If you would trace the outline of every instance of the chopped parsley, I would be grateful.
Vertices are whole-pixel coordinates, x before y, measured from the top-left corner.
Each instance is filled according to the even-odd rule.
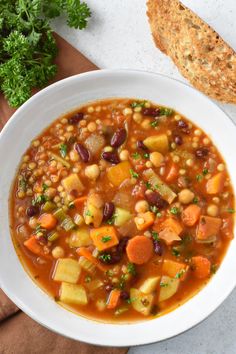
[[[175,247],[173,247],[172,250],[172,255],[176,257],[179,257],[180,255],[180,254],[179,250]]]
[[[105,263],[110,261],[111,259],[111,255],[107,253],[102,253],[104,254],[100,254],[98,258],[104,262],[105,262]]]
[[[42,195],[37,196],[37,197],[32,200],[32,205],[42,204],[49,200],[48,197],[42,194]]]
[[[87,283],[91,282],[92,279],[88,274],[85,278],[85,283]]]
[[[105,243],[106,243],[112,239],[112,237],[108,235],[107,236],[103,236],[101,239],[102,242]]]
[[[210,171],[206,168],[205,167],[202,171],[202,173],[204,176],[208,174],[209,172]]]
[[[148,154],[150,153],[144,153],[143,157],[146,159],[148,159],[150,155]]]
[[[38,224],[35,229],[35,233],[37,236],[37,234],[45,232],[45,229],[42,229],[40,224]]]
[[[115,221],[115,218],[118,216],[115,214],[113,214],[111,218],[107,220],[106,224],[107,223],[109,225],[113,225]]]
[[[196,180],[199,182],[201,182],[203,178],[204,177],[200,174],[197,174],[196,176]]]
[[[179,208],[175,207],[173,207],[170,209],[170,213],[174,215],[178,215],[180,212]]]
[[[169,108],[161,107],[160,110],[160,115],[169,116],[173,114],[174,112],[174,110]]]
[[[168,283],[160,282],[160,287],[168,287],[169,284]]]
[[[196,204],[198,204],[199,200],[197,197],[194,197],[193,199],[193,203]]]
[[[228,208],[227,211],[228,213],[233,214],[235,213],[235,210],[232,208]]]
[[[61,153],[62,158],[65,158],[67,154],[67,145],[65,144],[61,144],[59,149],[60,151],[60,155]]]
[[[137,298],[130,298],[125,301],[129,304],[130,304],[137,300]]]
[[[139,107],[144,108],[145,107],[145,103],[148,101],[143,100],[145,101],[135,101],[131,103],[131,107],[134,108]]]
[[[155,120],[153,121],[149,124],[153,127],[157,127],[159,123],[157,122],[159,121]]]
[[[156,231],[152,231],[151,234],[152,234],[152,238],[157,241],[159,240],[159,236],[157,232]]]
[[[125,288],[126,283],[126,279],[124,274],[122,274],[119,281],[118,288],[122,290]]]
[[[127,269],[128,273],[134,276],[136,275],[136,269],[134,264],[129,262],[127,265]]]
[[[49,187],[45,182],[44,184],[43,182],[42,187],[43,192],[45,192]]]
[[[19,180],[19,187],[22,191],[26,192],[27,188],[27,181],[23,176],[23,178]]]
[[[130,169],[130,171],[131,177],[136,179],[139,178],[139,174],[137,173],[132,169]]]
[[[147,182],[145,184],[147,189],[152,189],[152,187],[151,183]]]
[[[85,213],[86,216],[92,216],[92,214],[88,209]]]
[[[132,154],[132,157],[136,160],[140,159],[141,155],[137,152],[136,152]]]
[[[159,210],[154,204],[154,206],[150,206],[150,211],[151,211],[156,214],[157,212],[158,214]]]
[[[181,269],[177,274],[176,272],[175,279],[179,279],[185,274],[186,270],[185,269]]]
[[[108,277],[112,277],[114,274],[115,273],[111,270],[108,270],[107,269],[106,274]]]

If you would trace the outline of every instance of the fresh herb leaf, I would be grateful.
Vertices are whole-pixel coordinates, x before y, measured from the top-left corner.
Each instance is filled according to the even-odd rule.
[[[202,173],[204,176],[208,174],[209,172],[210,171],[206,168],[205,167],[202,171]]]
[[[43,192],[45,192],[49,187],[45,182],[44,184],[43,182],[42,187]]]
[[[194,197],[193,199],[193,203],[196,204],[198,204],[199,200],[197,197]]]
[[[132,154],[132,157],[136,160],[140,159],[141,155],[137,152],[136,152]]]
[[[129,304],[133,304],[132,303],[137,300],[137,298],[130,298],[125,301]]]
[[[91,282],[92,278],[91,277],[87,275],[85,278],[85,283],[87,283]]]
[[[149,159],[150,154],[148,153],[144,153],[144,155],[143,155],[145,159]]]
[[[91,218],[92,214],[90,211],[90,210],[87,210],[85,213],[86,216],[90,216]]]
[[[175,207],[173,207],[170,209],[170,213],[174,215],[178,215],[180,212],[179,208]]]
[[[109,220],[108,219],[106,223],[109,225],[114,225],[115,221],[115,220],[117,216],[116,214],[113,214],[111,218]]]
[[[103,236],[101,239],[102,242],[105,243],[106,243],[112,239],[112,237],[108,235],[107,236]]]
[[[180,254],[179,250],[175,247],[173,247],[172,250],[172,255],[176,257],[179,257],[180,255]]]
[[[19,180],[19,188],[24,192],[26,192],[28,183],[27,184],[27,180],[23,177],[23,178]]]
[[[132,263],[128,263],[127,265],[127,269],[128,273],[129,273],[134,276],[136,275],[136,269],[134,264]]]
[[[174,110],[169,108],[161,107],[160,110],[160,115],[169,116],[171,116],[174,112]]]
[[[175,275],[175,279],[180,279],[186,272],[186,270],[185,269],[182,269]]]
[[[168,283],[160,282],[160,287],[168,287],[169,284]]]
[[[37,197],[32,200],[32,205],[42,204],[49,200],[50,199],[46,196],[42,194],[42,195],[37,196]]]
[[[65,158],[67,154],[67,145],[65,144],[61,144],[59,150],[62,157],[63,158]]]
[[[106,263],[110,261],[111,259],[111,255],[108,253],[102,253],[104,254],[100,254],[98,257],[99,259]]]
[[[159,241],[159,236],[157,232],[156,231],[152,231],[151,234],[152,234],[152,238],[157,241]]]
[[[227,211],[228,213],[233,214],[235,213],[235,210],[232,208],[228,208]]]
[[[157,122],[159,121],[155,120],[153,121],[149,124],[153,127],[157,127],[159,123]]]
[[[159,210],[154,204],[154,206],[150,206],[149,210],[150,208],[150,212],[151,211],[156,214],[157,212],[158,214]]]
[[[122,290],[125,288],[126,283],[126,279],[124,274],[122,274],[119,281],[118,288]]]
[[[131,177],[136,179],[139,178],[139,174],[137,173],[132,169],[130,169],[130,171]]]
[[[145,107],[145,103],[148,101],[134,101],[136,102],[132,102],[131,105],[132,108],[140,107],[143,108]]]
[[[152,186],[150,182],[146,182],[145,184],[147,189],[152,189]]]
[[[196,176],[196,180],[199,182],[201,182],[203,180],[203,176],[201,174],[197,174]]]

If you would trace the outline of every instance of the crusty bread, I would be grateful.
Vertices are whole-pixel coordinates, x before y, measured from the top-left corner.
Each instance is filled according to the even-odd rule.
[[[236,54],[232,48],[208,25],[193,12],[177,0],[148,0],[147,5],[148,9],[147,12],[154,40],[157,46],[161,51],[170,56],[180,71],[192,84],[192,85],[212,98],[229,103],[236,103]]]

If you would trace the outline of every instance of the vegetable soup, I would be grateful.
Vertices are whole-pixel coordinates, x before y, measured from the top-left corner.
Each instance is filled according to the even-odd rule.
[[[12,236],[19,257],[32,278],[59,303],[86,317],[104,321],[127,322],[153,318],[176,308],[200,290],[217,270],[233,236],[234,216],[234,195],[225,163],[211,139],[200,129],[180,114],[167,107],[162,107],[150,102],[131,99],[108,99],[87,104],[58,119],[33,141],[23,156],[13,185],[10,203]]]

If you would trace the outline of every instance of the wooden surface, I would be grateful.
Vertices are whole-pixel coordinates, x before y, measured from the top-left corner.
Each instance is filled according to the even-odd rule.
[[[65,338],[50,331],[35,322],[22,312],[8,299],[4,293],[0,290],[0,354],[44,354],[48,353],[53,354],[123,354],[127,353],[128,348],[107,348],[94,346]],[[55,81],[77,74],[84,72],[99,69],[79,52],[59,36],[55,34],[59,50],[59,54],[56,60],[59,68]],[[3,96],[0,96],[0,131],[14,112],[8,105]]]

